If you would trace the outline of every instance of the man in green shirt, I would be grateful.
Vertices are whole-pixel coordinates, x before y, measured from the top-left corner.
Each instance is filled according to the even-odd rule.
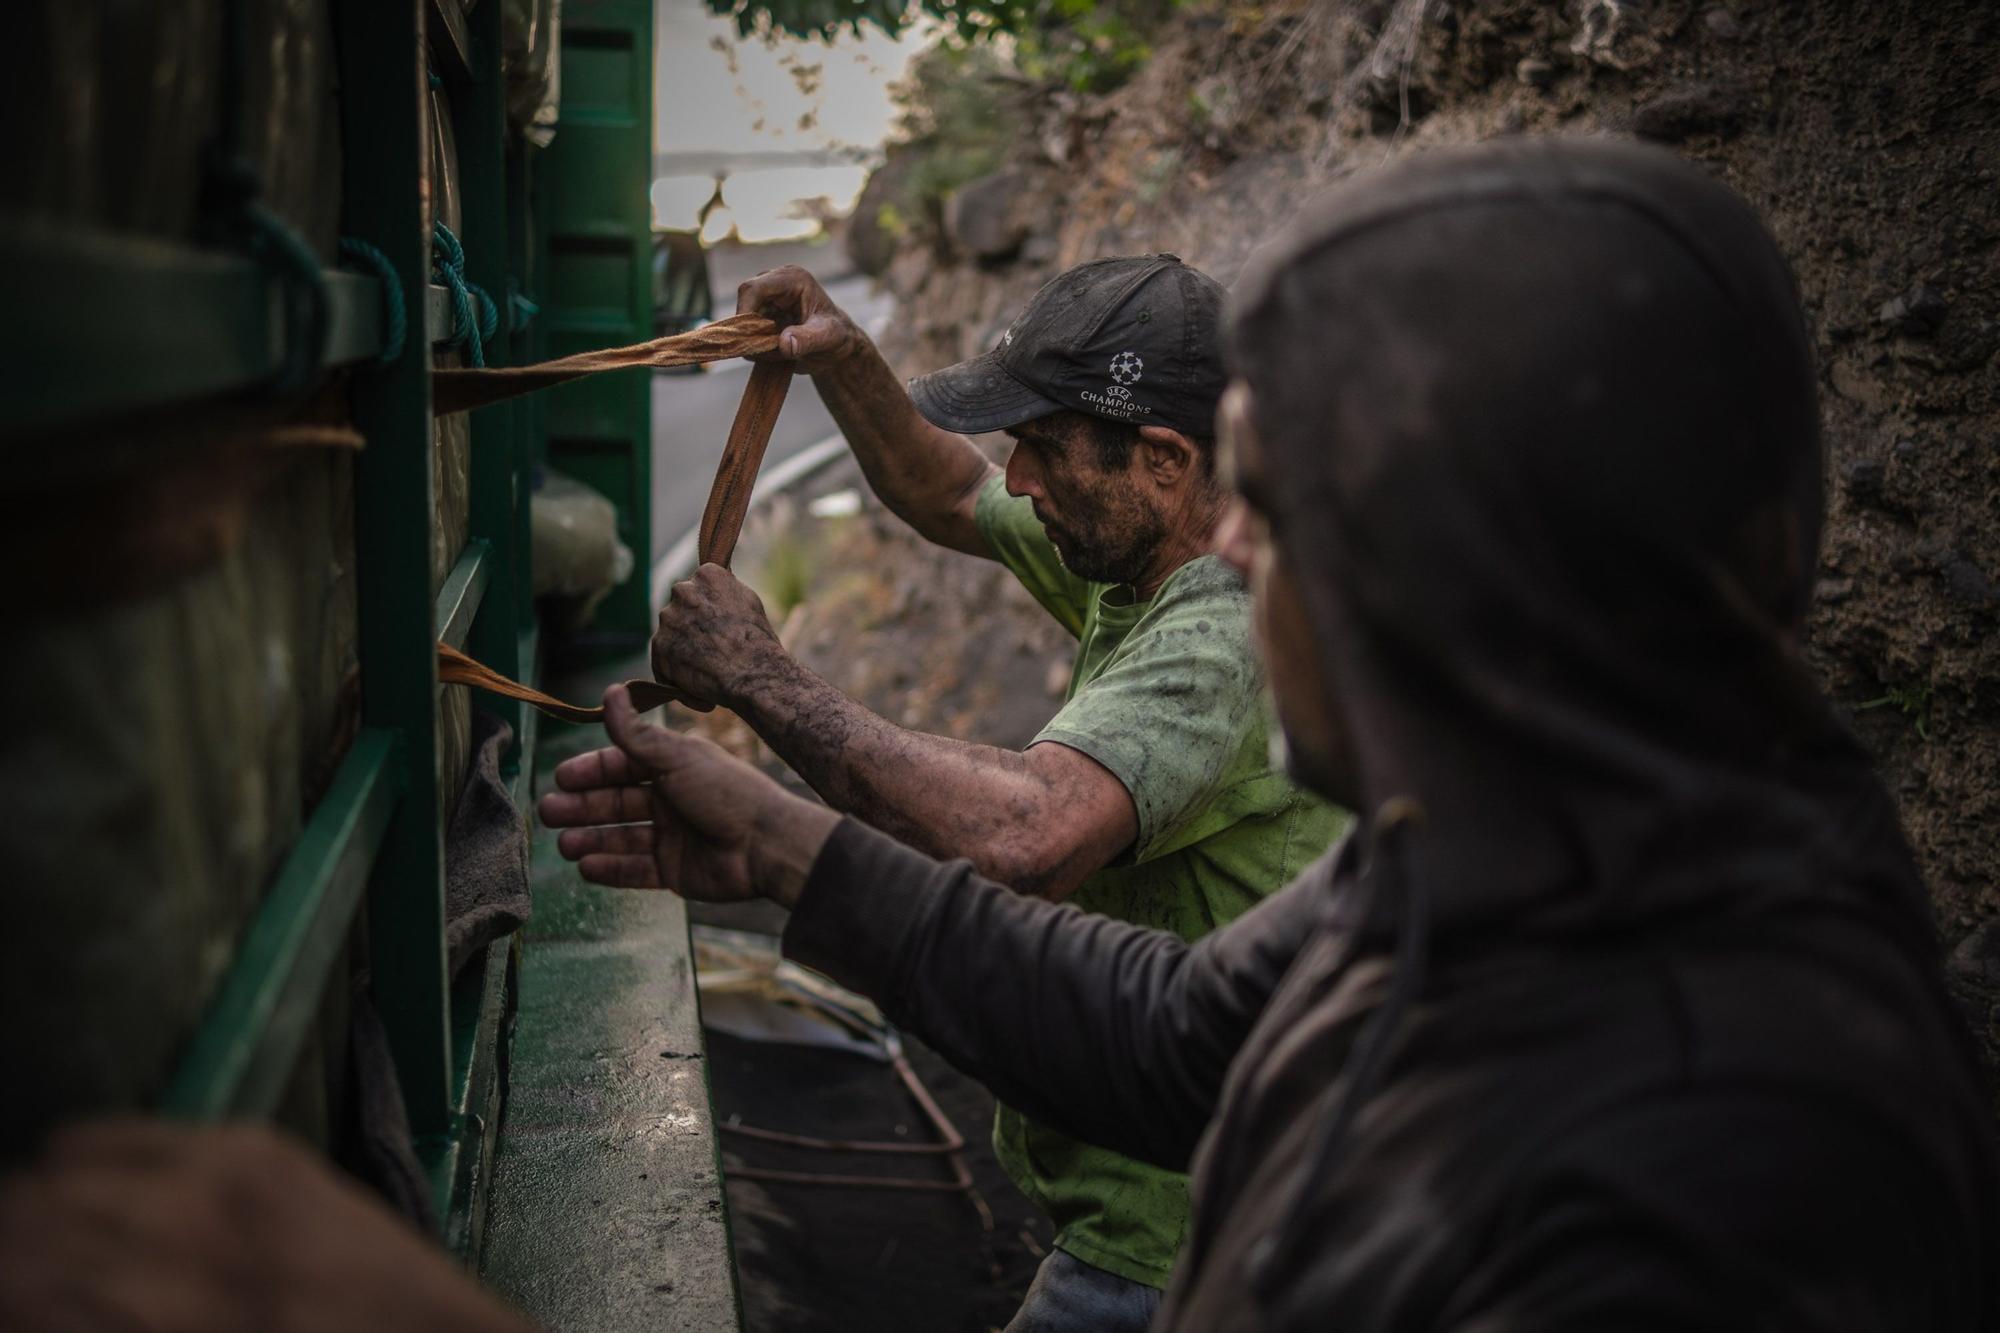
[[[810,375],[883,503],[934,543],[1001,561],[1080,642],[1067,700],[1052,721],[1020,752],[905,731],[872,714],[809,672],[781,648],[757,597],[720,567],[705,566],[674,589],[653,645],[655,674],[688,696],[731,707],[828,802],[934,855],[967,857],[988,877],[1092,911],[1195,938],[1236,917],[1320,855],[1341,828],[1342,815],[1292,786],[1270,761],[1271,721],[1250,630],[1251,598],[1240,577],[1209,551],[1227,493],[1215,474],[1212,422],[1225,381],[1218,344],[1222,288],[1169,254],[1095,261],[1053,279],[988,354],[901,386],[873,345],[801,268],[766,272],[740,289],[739,308],[783,325],[778,355]],[[1003,1106],[995,1124],[996,1150],[1013,1180],[1055,1220],[1056,1245],[1010,1329],[1025,1333],[1145,1327],[1172,1268],[1188,1219],[1187,1179],[1070,1138]],[[993,466],[966,435],[1001,429],[1016,441],[1004,471]],[[564,850],[617,855],[612,833],[573,829]]]

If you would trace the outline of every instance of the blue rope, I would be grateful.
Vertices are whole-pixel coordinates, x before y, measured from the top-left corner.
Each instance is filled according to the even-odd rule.
[[[319,378],[329,323],[328,300],[319,257],[292,228],[261,203],[245,200],[240,215],[247,231],[250,251],[261,262],[277,271],[283,286],[282,306],[286,323],[285,362],[271,385],[272,392],[283,397],[302,391]]]
[[[212,145],[204,164],[203,198],[204,234],[211,242],[241,248],[277,279],[285,358],[263,389],[273,397],[286,397],[304,390],[318,379],[327,334],[328,302],[319,257],[286,222],[259,201],[260,182],[254,169],[245,159]]]
[[[520,291],[511,276],[509,282],[509,299],[512,315],[511,328],[516,331],[524,329],[533,318],[540,313],[540,306]]]
[[[341,259],[351,264],[371,269],[378,280],[382,291],[383,344],[377,359],[378,364],[385,366],[395,363],[403,352],[407,337],[407,309],[402,285],[392,263],[378,247],[357,238],[342,237],[338,249]]]
[[[441,219],[433,222],[434,268],[452,293],[454,313],[452,345],[466,345],[472,367],[485,368],[481,331],[486,322],[475,311],[471,288],[464,276],[464,251],[459,239]],[[489,306],[491,301],[481,293],[481,299]]]
[[[479,318],[479,332],[482,342],[492,340],[498,331],[499,317],[499,308],[489,294],[479,285],[468,281],[467,286],[469,291],[478,304]]]
[[[329,305],[319,258],[291,227],[260,202],[262,180],[247,154],[244,78],[250,41],[250,6],[243,0],[225,0],[220,6],[220,67],[214,72],[218,90],[214,137],[204,145],[200,228],[206,240],[242,249],[276,278],[284,342],[283,360],[263,391],[274,397],[287,397],[309,388],[320,376],[329,320]]]

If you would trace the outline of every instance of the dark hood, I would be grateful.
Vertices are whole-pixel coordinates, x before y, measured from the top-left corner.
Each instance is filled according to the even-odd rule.
[[[1442,153],[1338,187],[1254,263],[1238,291],[1230,356],[1251,390],[1282,542],[1300,572],[1334,704],[1349,731],[1364,810],[1410,796],[1430,815],[1407,852],[1442,933],[1472,925],[1547,932],[1651,926],[1712,911],[1775,912],[1835,895],[1925,957],[1933,948],[1926,904],[1886,795],[1803,666],[1797,647],[1815,568],[1823,502],[1815,373],[1793,286],[1774,244],[1743,202],[1700,170],[1663,152],[1599,142],[1550,141]]]

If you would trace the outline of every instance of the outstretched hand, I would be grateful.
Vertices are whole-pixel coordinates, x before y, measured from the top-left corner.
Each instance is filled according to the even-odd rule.
[[[756,275],[739,286],[737,313],[761,315],[780,325],[778,352],[752,359],[790,361],[798,373],[819,373],[848,358],[865,339],[865,335],[833,301],[816,278],[801,266],[785,265]]]
[[[566,760],[553,771],[558,790],[542,796],[538,809],[545,825],[562,829],[558,847],[588,881],[615,887],[666,888],[698,901],[725,902],[764,896],[792,906],[838,815],[784,791],[778,784],[704,738],[683,735],[641,720],[622,685],[605,694],[605,727],[615,745]]]

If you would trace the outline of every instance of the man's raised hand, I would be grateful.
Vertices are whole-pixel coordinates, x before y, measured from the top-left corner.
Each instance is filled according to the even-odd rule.
[[[757,275],[739,285],[737,314],[759,314],[781,326],[778,352],[754,359],[791,361],[796,372],[811,374],[825,370],[850,356],[864,339],[864,335],[832,300],[814,276],[798,265],[784,265]]]
[[[669,889],[700,901],[736,901],[762,895],[792,906],[838,815],[788,793],[769,778],[702,738],[681,735],[639,719],[623,686],[615,686],[605,696],[605,726],[615,745],[566,760],[553,773],[558,789],[543,796],[538,807],[544,824],[562,829],[558,847],[588,881],[616,887]]]

